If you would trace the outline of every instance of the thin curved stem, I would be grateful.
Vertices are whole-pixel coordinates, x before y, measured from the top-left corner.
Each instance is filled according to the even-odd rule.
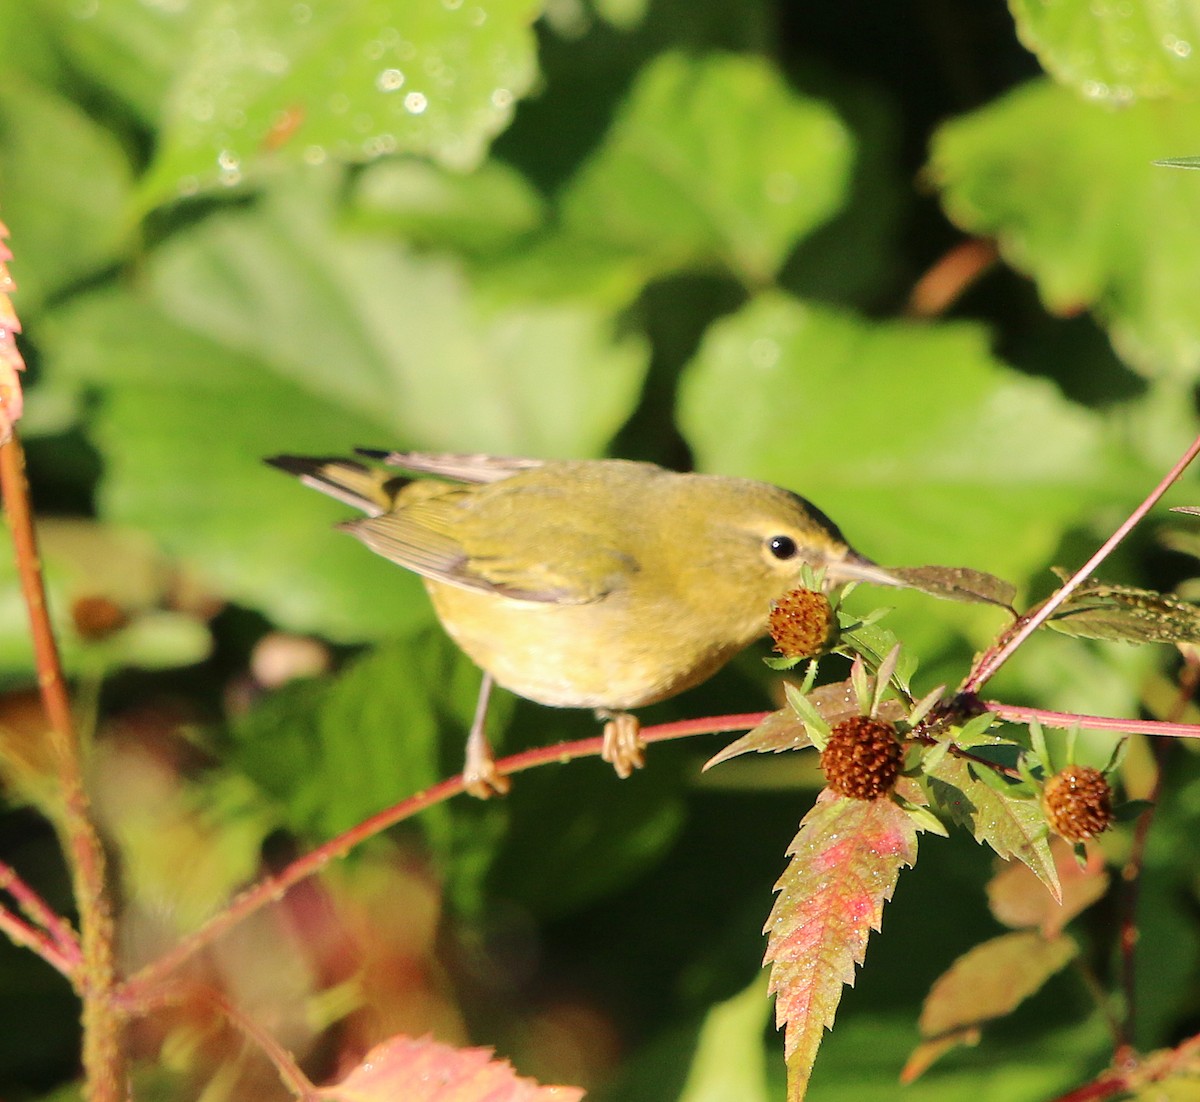
[[[1037,608],[1021,617],[1002,634],[996,645],[985,652],[963,684],[961,692],[976,694],[1033,632],[1045,622],[1112,552],[1160,499],[1200,452],[1200,436],[1197,437],[1182,456],[1145,499],[1075,574],[1061,587]]]

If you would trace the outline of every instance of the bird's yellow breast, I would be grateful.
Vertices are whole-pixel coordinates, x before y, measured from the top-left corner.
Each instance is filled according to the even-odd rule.
[[[516,600],[426,580],[426,585],[440,621],[457,644],[502,686],[523,697],[552,706],[625,710],[663,700],[705,680],[732,656],[765,632],[768,605],[749,607],[736,623],[710,621],[684,602],[672,601],[651,609],[634,594],[614,593],[589,604],[563,605]]]

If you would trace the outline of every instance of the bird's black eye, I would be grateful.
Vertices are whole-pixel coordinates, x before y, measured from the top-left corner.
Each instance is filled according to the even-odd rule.
[[[771,554],[777,559],[784,561],[794,558],[798,552],[798,548],[795,542],[791,537],[779,535],[767,539],[767,546]]]

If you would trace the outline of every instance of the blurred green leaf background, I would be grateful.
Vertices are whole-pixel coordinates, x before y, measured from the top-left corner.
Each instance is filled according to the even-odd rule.
[[[25,437],[55,611],[84,712],[96,719],[99,807],[122,860],[127,964],[147,959],[252,874],[457,769],[476,674],[439,633],[419,583],[331,528],[346,512],[262,466],[265,454],[342,454],[355,445],[572,457],[615,455],[773,481],[811,497],[863,552],[887,564],[959,564],[1005,576],[1031,599],[1050,591],[1049,566],[1079,564],[1156,482],[1196,433],[1200,343],[1200,174],[1153,163],[1200,153],[1200,10],[1193,4],[779,2],[766,0],[153,0],[0,0],[0,215],[10,228],[29,382]],[[308,1010],[285,1040],[318,1075],[391,1029],[497,1046],[525,1075],[586,1085],[595,1099],[765,1102],[782,1097],[782,1057],[755,978],[782,851],[820,783],[811,760],[737,762],[699,777],[715,741],[655,747],[646,770],[625,784],[591,761],[523,775],[508,801],[439,807],[350,862],[316,912],[285,912],[293,942],[262,928],[243,935],[259,999]],[[816,1102],[893,1098],[924,990],[958,952],[995,931],[980,894],[990,859],[962,839],[929,843],[901,886],[812,1080]],[[1196,757],[1178,748],[1151,851],[1139,1044],[1170,1044],[1200,1012]],[[1068,974],[985,1040],[905,1090],[911,1100],[1044,1098],[1095,1073],[1107,1060],[1104,1022]],[[0,568],[0,748],[6,761],[0,854],[65,906],[52,832],[33,811],[45,797],[27,696],[33,668],[11,567]],[[992,686],[1006,700],[1121,715],[1159,707],[1172,654],[1056,637],[1036,640]],[[50,970],[0,946],[0,1095],[39,1098],[73,1074],[74,1007]],[[890,624],[921,658],[918,692],[956,679],[1003,623],[997,612],[889,594]],[[139,1059],[168,1077],[163,1097],[275,1097],[280,1087],[206,1049],[183,1015],[137,1039]],[[755,652],[686,697],[647,711],[645,721],[767,708],[777,689]],[[1108,566],[1110,580],[1169,589],[1194,574],[1193,561],[1158,545],[1152,522]],[[592,718],[506,701],[499,709],[505,750],[594,733]],[[345,986],[348,976],[420,928],[409,957],[426,985]],[[993,242],[999,259],[960,279],[950,262],[970,236]],[[1113,931],[1095,922],[1091,963],[1110,975]],[[950,290],[944,310],[914,309],[916,287]],[[1167,500],[1197,504],[1200,480],[1190,472]],[[1081,740],[1101,765],[1112,739]]]

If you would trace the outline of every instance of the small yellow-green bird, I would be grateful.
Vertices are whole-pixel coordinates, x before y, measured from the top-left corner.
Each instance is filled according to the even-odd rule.
[[[480,696],[468,742],[465,778],[473,795],[504,792],[509,782],[496,771],[483,727],[492,680],[520,696],[551,706],[595,709],[606,722],[604,755],[623,777],[642,762],[637,720],[627,710],[666,699],[704,680],[765,631],[771,603],[798,584],[804,564],[824,569],[830,583],[857,580],[894,585],[888,573],[852,550],[832,521],[802,497],[767,483],[731,477],[672,472],[650,463],[615,460],[560,461],[470,455],[358,450],[383,468],[344,458],[274,456],[265,461],[368,515],[339,525],[372,550],[422,576],[443,628],[484,672]],[[435,477],[414,479],[387,468]]]

